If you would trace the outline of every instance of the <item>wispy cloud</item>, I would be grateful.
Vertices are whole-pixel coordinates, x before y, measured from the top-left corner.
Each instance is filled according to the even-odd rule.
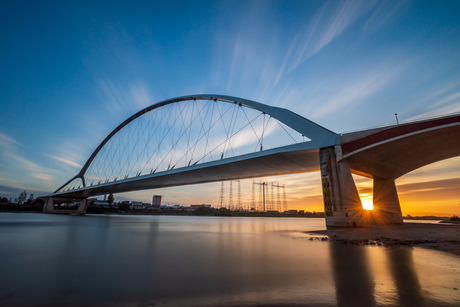
[[[44,154],[47,156],[51,158],[60,162],[64,163],[73,167],[80,168],[83,166],[79,164],[68,159],[65,159],[65,158],[52,155],[48,154]]]
[[[32,161],[23,156],[19,151],[19,147],[22,147],[21,143],[17,141],[5,134],[0,133],[0,155],[6,163],[1,167],[8,170],[3,172],[9,174],[13,174],[20,173],[24,172],[30,176],[41,179],[47,181],[51,181],[58,172],[59,171],[49,168],[43,167]],[[13,182],[14,180],[11,175],[7,175],[9,181]]]
[[[460,157],[456,157],[448,159],[444,160],[428,165],[407,174],[397,179],[396,182],[399,185],[418,183],[422,183],[428,181],[426,180],[434,181],[446,179],[459,178],[458,167],[460,161]]]
[[[454,191],[457,191],[460,186],[460,178],[452,178],[448,179],[444,179],[412,183],[407,183],[398,185],[398,191],[400,195],[407,194],[413,194],[415,195],[419,193],[428,192],[437,192],[438,194],[447,193],[451,195],[457,196],[459,194]]]
[[[118,82],[107,79],[98,81],[99,87],[104,97],[105,97],[104,102],[108,110],[114,114],[123,113],[131,113],[136,112],[144,108],[153,103],[153,98],[145,84],[141,82],[127,84],[123,82]]]
[[[23,146],[22,144],[8,136],[7,135],[0,132],[0,148],[5,149],[10,148],[12,145]]]
[[[54,179],[54,176],[50,175],[51,174],[41,173],[31,173],[30,175],[33,177],[41,180],[50,181]]]
[[[326,116],[331,113],[335,113],[347,107],[355,107],[361,103],[368,100],[369,98],[385,88],[403,74],[417,60],[415,57],[409,60],[404,60],[404,56],[396,55],[388,58],[380,64],[372,67],[370,69],[361,71],[359,75],[352,71],[352,75],[347,77],[346,75],[339,76],[341,82],[336,82],[335,88],[331,88],[330,93],[326,93],[321,97],[317,97],[322,101],[317,101],[316,106],[310,113],[311,118],[318,118]]]
[[[383,27],[392,23],[401,17],[404,12],[410,7],[412,1],[406,1],[403,0],[399,1],[380,1],[376,8],[373,11],[371,15],[363,27],[363,32],[366,34],[371,33]]]
[[[434,104],[433,106],[436,107],[446,104],[451,103],[455,103],[460,105],[460,91],[458,91],[442,99]]]
[[[22,156],[17,153],[13,154],[6,155],[13,161],[17,163],[14,163],[20,168],[28,171],[35,172],[53,174],[59,173],[59,171],[41,166],[30,160]]]
[[[422,119],[426,119],[431,117],[442,116],[442,115],[460,113],[460,103],[455,103],[453,104],[438,108],[422,113],[416,115],[408,118],[404,121],[407,122]]]
[[[376,1],[356,1],[343,1],[337,5],[337,1],[332,1],[326,2],[323,6],[313,17],[304,31],[296,36],[291,43],[288,54],[292,54],[292,61],[288,70],[291,71],[318,52],[330,43],[346,29],[356,21],[360,17],[366,13],[375,6]]]
[[[411,121],[436,116],[460,112],[460,83],[456,77],[454,80],[438,83],[431,84],[423,89],[421,97],[417,104],[411,104],[406,107],[404,111],[406,113],[419,113],[415,115],[407,118],[406,121]],[[426,112],[420,112],[420,108],[424,108]]]
[[[328,1],[318,8],[311,18],[304,18],[308,21],[292,36],[286,36],[282,29],[266,23],[256,12],[259,8],[249,7],[236,25],[237,32],[227,36],[224,29],[216,34],[215,57],[210,78],[216,85],[225,84],[228,92],[245,92],[254,93],[255,99],[270,104],[284,105],[290,108],[295,104],[287,101],[305,101],[305,84],[313,79],[303,81],[296,77],[296,69],[335,40],[350,27],[358,24],[360,31],[366,35],[397,20],[407,7],[406,3],[395,5],[384,5],[376,1]],[[364,72],[351,76],[345,76],[342,88],[330,90],[328,94],[336,93],[335,96],[324,97],[316,96],[316,101],[308,104],[315,105],[316,116],[323,116],[330,111],[369,97],[387,85],[395,75],[399,74],[406,65],[395,60],[392,63],[391,55],[382,55],[384,60],[376,58],[375,66],[367,66],[363,68]],[[261,25],[269,27],[271,36],[262,35],[268,30]],[[247,28],[248,24],[257,26]],[[310,72],[302,76],[310,76]],[[316,77],[312,80],[322,80]],[[316,106],[322,107],[316,111]],[[392,51],[393,56],[398,52]]]

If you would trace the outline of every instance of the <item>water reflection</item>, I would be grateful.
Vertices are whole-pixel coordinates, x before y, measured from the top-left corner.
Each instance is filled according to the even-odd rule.
[[[333,268],[337,302],[337,306],[456,306],[455,302],[460,302],[460,295],[455,300],[455,288],[451,288],[453,297],[446,296],[440,299],[431,297],[430,289],[422,289],[417,271],[414,264],[413,253],[414,249],[406,246],[384,247],[361,246],[346,244],[330,244],[331,263]]]
[[[340,306],[376,306],[374,295],[374,282],[368,261],[366,250],[360,246],[340,244],[331,244],[330,247],[331,260],[334,273],[334,278],[336,291],[337,305]]]
[[[424,298],[417,274],[414,267],[412,249],[401,247],[396,247],[394,248],[388,249],[387,253],[390,261],[390,267],[398,296],[398,305],[403,306],[426,306],[426,299]],[[432,306],[433,302],[428,305]]]
[[[459,259],[434,253],[416,253],[410,248],[391,248],[336,244],[320,241],[310,241],[304,231],[324,229],[324,220],[302,219],[175,217],[86,216],[82,217],[39,215],[4,215],[0,213],[0,263],[2,267],[0,278],[0,306],[121,306],[132,305],[139,306],[156,305],[177,306],[255,306],[259,305],[286,306],[391,306],[456,305],[454,287],[458,287]],[[441,260],[450,264],[444,267],[434,266]],[[433,264],[425,262],[427,255]],[[431,276],[439,276],[433,282]]]

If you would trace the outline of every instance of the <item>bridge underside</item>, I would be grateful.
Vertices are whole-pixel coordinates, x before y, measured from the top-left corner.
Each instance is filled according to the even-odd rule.
[[[239,157],[206,163],[187,168],[186,170],[178,169],[160,173],[147,175],[89,187],[66,192],[59,193],[59,197],[78,198],[86,198],[92,196],[113,193],[117,193],[169,187],[222,181],[262,177],[269,176],[290,174],[315,171],[319,171],[319,149],[306,150],[276,153],[248,159]]]

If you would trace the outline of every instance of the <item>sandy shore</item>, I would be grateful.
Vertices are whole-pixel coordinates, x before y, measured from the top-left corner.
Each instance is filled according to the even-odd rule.
[[[314,238],[320,236],[327,236],[327,240],[340,243],[351,244],[371,245],[392,246],[397,245],[416,246],[448,252],[460,256],[460,224],[436,224],[414,223],[406,223],[402,225],[379,226],[364,228],[333,228],[321,231],[315,231],[307,232]]]

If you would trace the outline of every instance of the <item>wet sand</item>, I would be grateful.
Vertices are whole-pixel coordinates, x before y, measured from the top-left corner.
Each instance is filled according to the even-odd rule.
[[[364,228],[331,228],[327,230],[315,231],[306,232],[312,235],[312,240],[319,239],[346,244],[393,246],[398,245],[415,246],[442,251],[451,253],[460,256],[460,224],[440,224],[410,223],[406,223],[402,225],[379,226]]]

